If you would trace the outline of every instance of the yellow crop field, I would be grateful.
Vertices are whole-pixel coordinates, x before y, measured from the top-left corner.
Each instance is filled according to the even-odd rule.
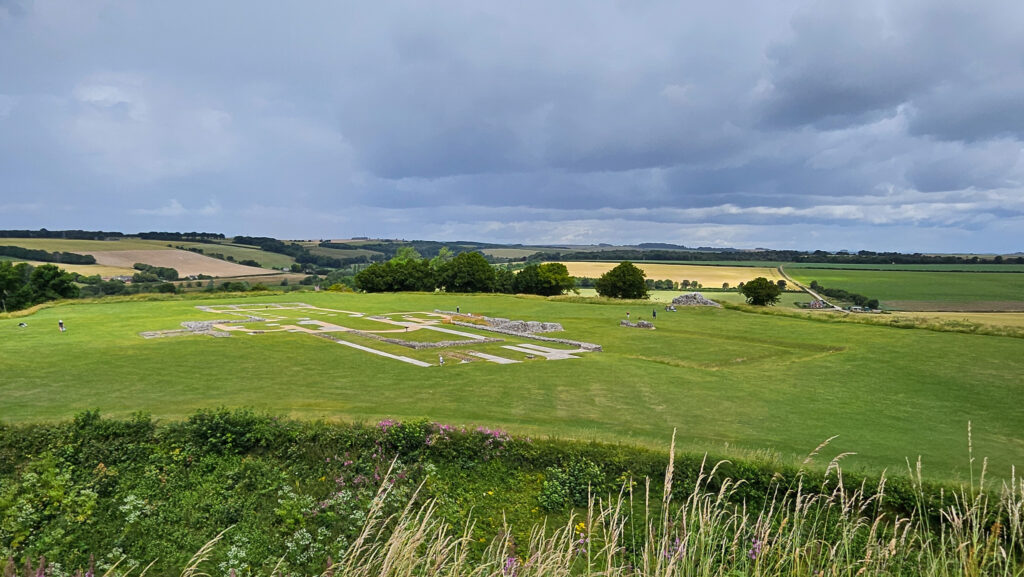
[[[152,250],[171,250],[167,241],[159,241],[130,238],[108,241],[45,238],[41,239],[29,238],[0,238],[0,245],[15,246],[30,249],[65,252],[84,253],[89,252],[135,250],[143,249]]]
[[[679,282],[684,280],[697,281],[706,287],[719,287],[727,281],[731,287],[743,282],[747,282],[757,277],[764,277],[774,282],[783,279],[776,268],[766,267],[741,267],[639,263],[632,263],[645,272],[646,278],[656,280],[668,279]],[[571,276],[597,278],[620,263],[614,262],[563,262]]]

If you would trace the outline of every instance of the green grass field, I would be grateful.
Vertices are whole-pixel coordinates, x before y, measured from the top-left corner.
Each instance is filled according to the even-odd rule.
[[[169,244],[186,248],[198,248],[208,255],[217,253],[233,257],[237,261],[252,259],[258,262],[265,268],[286,268],[295,262],[293,258],[286,255],[264,251],[260,249],[224,243],[206,243],[162,241],[153,242],[162,242],[165,247]]]
[[[839,288],[880,300],[885,307],[912,310],[928,310],[937,303],[946,303],[947,310],[1024,310],[1024,274],[980,272],[976,273],[845,270],[829,269],[793,269],[786,267],[787,274],[806,286],[814,279],[827,288]]]
[[[371,257],[383,254],[377,251],[362,249],[354,249],[350,250],[322,247],[315,244],[306,248],[314,255],[326,256],[334,258],[351,258],[361,256]]]
[[[249,407],[306,418],[359,420],[424,417],[441,422],[497,426],[522,434],[619,441],[662,447],[675,427],[683,448],[738,455],[757,450],[777,451],[785,459],[797,459],[834,434],[833,449],[858,452],[847,464],[878,470],[903,470],[906,458],[923,457],[928,476],[965,478],[967,421],[973,421],[976,454],[990,457],[993,473],[1007,476],[1010,464],[1024,465],[1024,381],[1024,339],[814,321],[713,308],[694,308],[659,314],[655,331],[619,327],[618,321],[637,304],[605,305],[554,301],[529,297],[410,294],[376,295],[305,293],[215,300],[180,300],[61,305],[21,318],[0,319],[0,417],[9,422],[62,419],[92,407],[116,416],[145,410],[162,419],[180,418],[206,406]],[[562,322],[566,330],[560,336],[601,344],[605,350],[575,359],[500,365],[484,362],[420,367],[362,352],[305,334],[280,333],[219,338],[193,336],[146,340],[138,332],[179,328],[180,321],[209,319],[195,305],[298,301],[326,308],[377,314],[454,309],[493,316]],[[70,331],[59,334],[56,319],[63,319]],[[411,350],[392,345],[397,355]]]

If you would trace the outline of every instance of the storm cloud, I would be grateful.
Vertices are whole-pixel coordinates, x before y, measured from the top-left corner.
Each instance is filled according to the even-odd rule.
[[[728,2],[335,3],[194,2],[138,3],[115,0],[0,0],[0,228],[96,228],[122,230],[203,230],[297,238],[372,236],[535,243],[654,242],[746,247],[1002,252],[1021,251],[1024,205],[1024,4],[1006,1]]]

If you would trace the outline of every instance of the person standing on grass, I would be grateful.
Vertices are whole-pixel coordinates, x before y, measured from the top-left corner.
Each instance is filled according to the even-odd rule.
[[[62,332],[62,333],[66,331],[66,329],[64,325],[63,320],[60,320],[58,321],[59,331]]]
[[[626,315],[627,320],[629,320],[630,316],[630,314],[627,310]]]
[[[656,320],[656,309],[653,309],[652,312],[652,319],[655,320]]]

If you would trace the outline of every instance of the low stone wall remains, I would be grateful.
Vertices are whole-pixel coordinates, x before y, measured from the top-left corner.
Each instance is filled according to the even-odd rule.
[[[352,329],[349,333],[379,341],[397,345],[417,350],[442,348],[489,343],[504,342],[504,340],[499,338],[470,339],[464,340],[447,340],[432,342],[427,342],[411,341],[389,337],[385,337],[378,334],[365,332]]]

